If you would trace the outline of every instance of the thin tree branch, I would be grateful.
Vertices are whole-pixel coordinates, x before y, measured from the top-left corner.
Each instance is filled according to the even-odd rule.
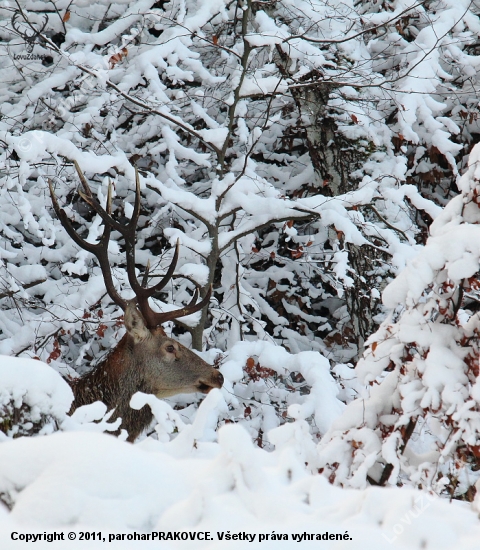
[[[34,281],[30,283],[23,284],[22,287],[24,290],[41,284],[47,281],[47,279],[39,279],[41,280]],[[20,291],[20,289],[18,290],[12,291],[8,291],[0,294],[0,299],[7,297],[10,297],[14,295]]]
[[[407,8],[389,20],[383,23],[370,27],[351,36],[347,36],[341,39],[318,39],[306,36],[305,34],[290,36],[282,42],[285,43],[295,39],[302,39],[312,43],[325,44],[339,44],[347,42],[386,26],[401,18],[404,14],[425,4],[427,0],[425,0]],[[352,25],[349,30],[343,34],[348,34],[354,25]]]

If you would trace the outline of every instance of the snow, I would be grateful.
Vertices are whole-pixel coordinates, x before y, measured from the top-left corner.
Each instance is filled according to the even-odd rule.
[[[149,402],[158,423],[155,438],[151,436],[133,445],[109,435],[91,431],[88,424],[105,412],[94,403],[75,412],[76,420],[64,417],[72,399],[68,386],[54,370],[39,361],[3,357],[0,370],[1,387],[9,387],[12,396],[23,395],[26,404],[45,413],[55,414],[63,431],[47,435],[4,440],[0,445],[0,496],[12,509],[0,508],[0,540],[4,549],[23,547],[24,542],[13,541],[10,533],[76,533],[77,540],[68,542],[69,548],[81,547],[80,532],[100,532],[103,538],[125,535],[124,539],[112,542],[119,548],[127,547],[129,536],[140,536],[155,532],[210,533],[210,541],[195,540],[181,543],[190,548],[218,549],[226,545],[221,533],[233,535],[247,532],[257,545],[262,535],[262,547],[290,547],[296,536],[334,534],[350,537],[349,542],[321,541],[329,549],[353,544],[359,548],[383,549],[388,548],[475,548],[480,532],[476,511],[463,503],[445,501],[425,492],[396,488],[343,489],[333,486],[321,475],[308,471],[304,464],[315,458],[316,450],[300,407],[293,405],[289,409],[295,421],[270,430],[268,437],[276,449],[268,452],[256,446],[245,428],[237,424],[228,424],[215,431],[218,411],[225,408],[224,391],[213,390],[200,405],[192,424],[184,424],[180,414],[167,403],[143,394],[137,394],[131,404],[137,408]],[[279,355],[267,354],[271,363],[285,363],[289,355],[278,347]],[[300,353],[302,360],[313,368],[317,354]],[[335,393],[333,386],[314,399],[324,401]],[[103,548],[104,541],[89,540],[89,548]],[[37,539],[35,548],[46,548],[52,543]],[[238,548],[246,542],[231,540],[228,547]],[[303,544],[318,545],[318,541],[302,540]],[[163,542],[166,548],[178,543]],[[272,534],[286,538],[275,540]]]
[[[73,393],[68,385],[54,370],[43,363],[32,359],[0,356],[0,421],[9,416],[8,406],[11,403],[15,409],[19,409],[23,406],[27,406],[28,412],[25,421],[30,423],[39,422],[43,415],[55,422],[63,422],[73,400]],[[0,431],[0,437],[5,435]],[[15,435],[14,431],[8,435]]]
[[[287,534],[302,533],[348,533],[356,547],[369,548],[407,547],[474,548],[479,531],[476,514],[462,505],[455,506],[425,494],[395,489],[342,490],[331,486],[320,476],[304,476],[298,459],[288,449],[270,455],[253,447],[246,432],[237,426],[226,426],[219,433],[215,457],[208,459],[189,457],[177,458],[157,449],[144,450],[101,434],[55,434],[46,438],[24,439],[3,444],[0,454],[0,490],[7,493],[14,484],[19,494],[12,512],[0,520],[2,548],[15,548],[9,536],[13,530],[22,533],[54,530],[58,532],[101,531],[103,536],[113,533],[138,533],[183,531],[212,532],[213,543],[190,542],[188,547],[221,548],[216,531],[243,532],[254,534]],[[102,543],[90,541],[89,547],[102,547]],[[37,547],[47,546],[46,542],[38,542]],[[332,542],[325,547],[338,547]]]
[[[383,291],[383,300],[385,305],[390,308],[395,308],[398,303],[413,303],[418,300],[420,296],[433,277],[433,273],[440,269],[445,268],[448,278],[457,285],[463,278],[469,278],[478,271],[478,263],[480,256],[480,229],[476,219],[469,220],[469,216],[478,216],[474,209],[470,215],[471,205],[466,204],[466,197],[458,196],[449,202],[443,210],[435,213],[435,220],[430,229],[431,235],[428,240],[428,245],[424,248],[410,261],[408,267]],[[480,148],[474,147],[469,159],[469,167],[467,171],[458,182],[459,189],[465,194],[469,192],[473,182],[477,182],[480,178],[478,172],[478,160],[480,156]],[[469,221],[473,223],[464,223]]]
[[[244,542],[225,535],[246,533],[265,548],[296,542],[318,546],[307,534],[337,533],[345,541],[320,540],[325,547],[406,548],[478,548],[480,496],[471,504],[449,498],[470,493],[480,472],[479,339],[480,185],[480,147],[474,148],[465,171],[466,154],[480,132],[478,113],[478,14],[468,0],[440,0],[434,4],[392,0],[389,4],[290,0],[262,4],[206,0],[157,3],[153,0],[57,1],[58,17],[49,16],[47,37],[31,43],[41,58],[23,61],[24,39],[12,30],[12,1],[0,6],[0,33],[7,53],[0,57],[0,142],[0,286],[0,429],[0,549],[23,546],[9,534],[76,531],[140,534],[178,530],[213,533],[210,541],[160,542],[160,546],[244,547]],[[204,396],[178,395],[166,401],[139,392],[131,398],[132,408],[150,407],[155,421],[133,446],[108,433],[122,428],[100,401],[69,412],[73,392],[59,373],[79,376],[120,339],[123,329],[121,312],[110,303],[96,259],[73,244],[52,211],[48,181],[76,229],[93,244],[102,236],[103,224],[78,197],[74,159],[85,173],[95,195],[104,204],[108,179],[113,181],[113,214],[117,220],[132,219],[136,163],[139,167],[142,207],[138,225],[135,276],[142,278],[142,266],[152,265],[151,282],[166,272],[177,239],[182,244],[175,276],[153,308],[169,311],[189,302],[195,282],[204,287],[214,278],[214,290],[202,339],[209,349],[200,355],[221,370],[226,384]],[[380,328],[367,339],[365,353],[354,369],[351,363],[362,343],[350,299],[356,291],[370,307],[364,315]],[[107,253],[116,290],[131,297],[119,233],[113,230]],[[170,330],[188,346],[200,311]],[[42,23],[45,2],[22,2],[22,10],[35,26]],[[385,463],[392,466],[384,489],[368,486],[386,472]],[[66,33],[65,40],[58,48],[48,38]],[[406,447],[402,446],[413,419],[416,427]],[[88,540],[89,547],[104,546],[103,541]],[[69,546],[87,545],[77,537]],[[115,545],[132,548],[126,538]]]
[[[226,139],[228,135],[228,128],[213,128],[209,129],[200,130],[199,133],[205,141],[214,144],[217,148],[221,149],[223,146]]]
[[[83,32],[78,28],[72,27],[68,25],[69,28],[66,37],[65,49],[72,43],[83,44],[107,44],[113,41],[117,35],[122,33],[143,17],[142,13],[150,8],[153,2],[150,0],[141,0],[133,4],[124,14],[122,18],[119,19],[100,32],[90,33]]]
[[[478,287],[477,281],[480,257],[478,226],[480,216],[478,200],[479,182],[478,164],[480,146],[476,145],[470,155],[468,168],[458,183],[462,193],[450,201],[431,225],[429,237],[425,245],[383,292],[383,300],[390,312],[377,331],[367,340],[367,348],[356,366],[357,379],[364,387],[359,398],[348,404],[343,413],[333,423],[319,445],[320,465],[327,470],[333,482],[344,486],[365,488],[370,477],[377,480],[385,473],[387,483],[409,485],[419,488],[427,487],[437,494],[463,494],[478,478],[477,470],[462,460],[462,449],[477,447],[480,418],[475,399],[478,395],[478,313],[463,311],[462,293],[475,297]],[[451,486],[449,476],[455,468],[456,487]]]

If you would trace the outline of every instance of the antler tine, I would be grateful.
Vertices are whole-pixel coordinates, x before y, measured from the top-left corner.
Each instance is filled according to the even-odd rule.
[[[148,310],[144,311],[142,307],[143,303],[141,304],[139,299],[139,307],[144,317],[148,327],[151,328],[157,327],[163,323],[192,314],[204,308],[209,303],[212,292],[212,285],[210,285],[206,295],[200,302],[196,303],[199,293],[197,288],[195,291],[191,301],[185,308],[167,312],[154,312],[148,305],[148,301],[147,304]]]
[[[118,231],[123,235],[123,231],[125,230],[125,226],[124,226],[111,217],[112,187],[111,180],[109,183],[107,194],[107,200],[106,209],[103,208],[94,196],[86,179],[77,162],[78,161],[73,161],[78,175],[83,187],[84,191],[78,190],[79,194],[84,201],[101,217],[105,225]]]
[[[45,29],[49,21],[48,15],[44,13],[44,19],[43,24],[39,30],[35,27],[25,15],[21,9],[15,11],[11,19],[12,29],[18,34],[33,48],[34,41],[37,37],[44,38],[40,36]],[[28,29],[24,32],[21,31],[17,19],[20,15],[23,17],[25,24],[29,27],[33,34],[29,35],[27,32]]]
[[[161,281],[152,287],[146,288],[150,266],[148,263],[142,282],[142,286],[138,285],[136,277],[134,278],[137,283],[136,288],[132,287],[137,297],[139,307],[149,327],[153,328],[159,324],[156,321],[156,317],[157,313],[152,310],[148,302],[149,298],[154,296],[158,292],[171,280],[178,260],[180,243],[177,239],[174,255],[166,274],[161,280]]]
[[[105,224],[105,228],[102,236],[97,244],[90,243],[80,237],[73,227],[65,211],[60,207],[56,198],[51,180],[48,180],[49,188],[53,207],[62,225],[74,242],[81,248],[95,255],[99,263],[104,279],[107,292],[113,301],[115,303],[125,311],[127,304],[125,300],[121,298],[114,286],[111,270],[108,258],[108,244],[110,239],[111,229],[111,225]],[[107,206],[109,201],[107,197]],[[111,201],[111,193],[109,195]]]
[[[130,285],[135,294],[138,298],[140,302],[145,295],[145,289],[143,286],[143,281],[141,285],[136,277],[135,268],[135,242],[137,225],[140,213],[141,194],[140,191],[140,179],[138,170],[135,166],[135,198],[134,209],[130,221],[119,229],[125,241],[125,249],[127,265],[127,273]]]
[[[127,273],[130,285],[135,294],[139,297],[142,293],[142,285],[138,282],[135,271],[135,241],[137,224],[140,213],[141,200],[139,172],[135,167],[135,175],[136,185],[134,210],[130,221],[126,224],[121,224],[111,217],[111,183],[109,187],[107,202],[107,210],[103,208],[93,195],[88,183],[77,162],[73,161],[85,192],[79,191],[80,196],[92,207],[97,214],[101,216],[105,226],[109,226],[119,232],[123,237],[125,241],[125,248],[127,267]]]
[[[180,246],[180,239],[177,239],[174,255],[171,263],[167,272],[160,282],[155,285],[151,290],[153,295],[158,292],[165,287],[172,277],[178,261]]]
[[[136,166],[135,169],[135,182],[136,186],[135,193],[135,200],[134,209],[130,223],[135,228],[137,224],[140,212],[140,181],[139,172]]]
[[[152,310],[147,300],[165,287],[172,277],[179,257],[180,241],[181,240],[177,239],[174,255],[171,263],[165,275],[160,282],[150,288],[146,288],[147,280],[150,267],[148,263],[143,279],[142,285],[136,292],[139,308],[149,328],[154,328],[165,322],[179,318],[193,313],[202,309],[207,305],[210,299],[212,291],[211,285],[206,295],[201,302],[196,303],[199,295],[198,287],[195,289],[194,294],[189,304],[184,308],[168,312],[159,313]]]
[[[181,240],[177,239],[174,255],[171,262],[169,267],[166,273],[162,278],[157,284],[150,288],[146,288],[147,280],[149,273],[150,265],[148,264],[144,275],[141,288],[139,291],[139,296],[146,297],[152,297],[161,290],[165,287],[172,277],[178,261],[180,245],[180,241]]]
[[[88,196],[88,200],[92,200],[93,196],[89,185],[77,161],[75,159],[73,162],[80,180],[85,191],[85,194]]]
[[[135,244],[136,228],[140,212],[140,182],[138,170],[135,168],[136,180],[136,187],[134,211],[130,220],[127,224],[121,224],[111,217],[111,199],[112,193],[110,181],[109,185],[106,211],[95,198],[86,179],[77,162],[74,161],[75,166],[85,192],[79,191],[80,196],[85,200],[102,219],[106,227],[112,228],[119,232],[123,237],[125,242],[126,267],[129,283],[136,296],[142,295],[142,288],[137,279],[135,271]]]

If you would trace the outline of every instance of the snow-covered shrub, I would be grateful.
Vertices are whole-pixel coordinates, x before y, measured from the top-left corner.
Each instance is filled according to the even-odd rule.
[[[91,255],[76,248],[52,213],[48,180],[79,232],[94,243],[103,232],[101,221],[79,198],[73,161],[78,161],[100,202],[104,203],[109,180],[114,184],[113,213],[118,220],[130,218],[134,199],[134,166],[139,167],[142,198],[137,240],[137,263],[140,273],[150,263],[150,277],[161,277],[171,261],[173,244],[180,238],[182,251],[174,281],[154,304],[162,309],[189,302],[194,286],[215,288],[210,310],[169,328],[184,344],[207,348],[231,353],[221,366],[227,377],[227,410],[220,409],[213,423],[241,422],[257,442],[270,448],[265,431],[296,419],[315,442],[341,409],[325,358],[334,366],[344,402],[354,397],[346,365],[386,313],[377,305],[382,288],[424,244],[427,227],[456,190],[451,185],[465,152],[478,134],[478,6],[450,0],[405,5],[403,1],[357,3],[285,0],[264,4],[251,1],[179,2],[85,0],[71,4],[58,2],[54,13],[45,3],[20,1],[0,5],[1,74],[0,91],[0,354],[38,356],[64,375],[85,372],[120,340],[122,317],[107,297],[100,271]],[[393,457],[406,439],[413,445],[411,411],[401,412],[395,402],[381,418],[384,433],[377,433],[376,413],[371,427],[342,442],[325,464],[332,480],[346,479],[358,465],[357,484],[397,471]],[[194,418],[198,405],[179,397],[176,414],[151,400],[165,426],[156,430],[159,439],[175,439],[179,416]],[[459,292],[474,297],[476,285],[432,278],[421,289],[424,302]],[[117,290],[129,298],[122,239],[114,231],[108,254]],[[358,367],[363,379],[382,389],[379,401],[399,394],[392,376],[382,385],[367,377],[365,362]],[[395,369],[418,353],[415,346],[372,370]],[[335,414],[318,413],[323,381]],[[104,412],[92,407],[81,412],[91,429]],[[30,36],[34,59],[24,59],[25,36]],[[413,314],[407,310],[392,314],[385,326]],[[468,347],[453,331],[451,323],[444,335]],[[348,408],[363,419],[363,401]],[[465,455],[472,462],[477,446],[470,442]],[[258,341],[275,343],[266,350],[254,347]],[[439,437],[429,417],[428,437]],[[31,25],[38,29],[47,20],[44,31],[34,36]],[[446,402],[456,404],[456,389]],[[439,304],[438,314],[452,320]],[[382,439],[386,457],[379,459]],[[416,342],[424,354],[429,345]]]
[[[379,329],[368,341],[368,348],[356,368],[358,378],[368,389],[363,397],[348,405],[343,415],[335,422],[319,448],[321,464],[332,482],[348,486],[364,487],[368,480],[382,484],[407,484],[457,496],[467,493],[464,498],[472,499],[474,482],[479,477],[480,461],[480,269],[480,146],[476,145],[470,156],[468,169],[459,182],[461,194],[452,200],[431,226],[430,236],[425,246],[406,268],[384,291],[383,300],[390,313]]]
[[[48,434],[57,430],[66,417],[73,399],[73,394],[68,384],[51,368],[39,361],[25,358],[16,358],[0,356],[0,439],[6,437],[15,437],[38,434]]]
[[[32,44],[35,59],[24,60],[25,39],[32,31],[23,17],[40,28],[47,8],[38,2],[1,6],[1,38],[10,54],[0,57],[2,102],[0,165],[2,226],[5,292],[0,293],[1,306],[5,313],[1,352],[11,354],[24,350],[46,361],[55,352],[82,370],[97,352],[110,347],[116,317],[104,298],[92,256],[78,251],[52,216],[46,181],[52,179],[61,204],[69,210],[80,230],[94,240],[99,234],[98,222],[74,192],[78,182],[71,163],[77,159],[99,199],[104,200],[109,177],[115,186],[114,212],[129,218],[133,200],[133,164],[141,171],[142,208],[137,245],[139,267],[151,263],[154,277],[165,271],[176,238],[183,242],[178,277],[162,298],[179,304],[189,300],[195,282],[205,289],[214,282],[215,308],[184,328],[198,350],[204,344],[224,350],[239,340],[272,339],[293,352],[315,349],[335,361],[351,361],[368,328],[378,325],[378,298],[386,280],[403,267],[426,223],[438,213],[439,196],[424,200],[421,177],[433,169],[433,147],[439,163],[453,164],[461,145],[452,141],[467,108],[453,113],[450,103],[440,101],[447,69],[452,73],[450,86],[461,86],[468,67],[478,60],[467,48],[478,32],[473,13],[445,0],[431,14],[428,6],[392,1],[387,12],[376,3],[349,7],[341,3],[279,1],[261,10],[254,2],[168,3],[96,0],[48,11],[48,25]],[[111,259],[120,291],[126,292],[120,243],[111,247]],[[440,55],[424,53],[433,36],[442,36]],[[39,270],[36,280],[15,272],[27,264]],[[462,140],[475,131],[477,122],[468,115]]]
[[[292,438],[294,422],[274,430],[277,446],[275,452],[267,452],[254,445],[245,429],[237,425],[225,426],[218,431],[218,442],[211,442],[209,430],[198,429],[194,448],[191,439],[166,443],[149,441],[133,446],[103,434],[81,433],[57,433],[45,438],[23,438],[0,444],[0,493],[9,496],[11,511],[7,513],[0,505],[0,539],[5,550],[21,547],[23,541],[11,540],[12,533],[65,533],[77,533],[77,540],[69,540],[68,546],[75,549],[85,547],[85,541],[78,541],[79,531],[92,533],[87,547],[94,550],[105,548],[105,543],[92,535],[99,532],[107,541],[113,536],[112,548],[127,549],[137,545],[159,547],[159,541],[131,541],[158,532],[165,534],[185,533],[188,538],[209,531],[211,540],[187,540],[188,548],[209,550],[225,546],[237,550],[245,549],[246,541],[239,538],[245,533],[255,537],[251,546],[271,549],[305,545],[332,549],[343,545],[337,540],[317,539],[326,533],[347,535],[343,546],[366,548],[379,549],[418,550],[422,548],[476,550],[480,531],[477,514],[462,503],[450,503],[422,492],[408,489],[370,487],[364,491],[341,489],[330,484],[324,477],[310,473],[305,467],[305,456],[298,444],[302,442],[300,429]],[[34,546],[45,550],[53,545],[45,540],[37,540]],[[225,540],[226,533],[237,536],[237,540]],[[304,540],[305,533],[314,535],[313,541]],[[167,540],[162,546],[177,546]],[[259,545],[259,534],[265,537]]]
[[[217,360],[225,381],[222,393],[226,405],[215,412],[214,427],[236,422],[244,427],[258,446],[269,450],[273,450],[275,443],[267,436],[271,430],[287,423],[303,422],[305,427],[305,445],[311,445],[317,442],[343,410],[345,404],[337,398],[341,390],[330,372],[329,361],[317,352],[301,352],[297,354],[291,354],[281,347],[265,341],[257,342],[239,342],[221,359]],[[179,416],[167,431],[175,437],[180,419],[189,423],[196,418],[197,411],[194,400],[188,395],[166,399],[175,409]],[[152,410],[158,422],[155,407],[162,406],[160,414],[164,419],[165,407],[152,402]],[[308,466],[314,470],[315,465],[311,457]],[[212,361],[213,349],[205,359]],[[142,400],[135,406],[140,406],[146,401]]]

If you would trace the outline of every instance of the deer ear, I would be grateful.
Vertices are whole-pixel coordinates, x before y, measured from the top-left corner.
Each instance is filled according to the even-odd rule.
[[[134,302],[128,302],[126,307],[124,316],[125,326],[128,332],[133,338],[135,343],[142,342],[152,335],[151,334],[147,327],[144,319],[142,315],[138,310]]]

